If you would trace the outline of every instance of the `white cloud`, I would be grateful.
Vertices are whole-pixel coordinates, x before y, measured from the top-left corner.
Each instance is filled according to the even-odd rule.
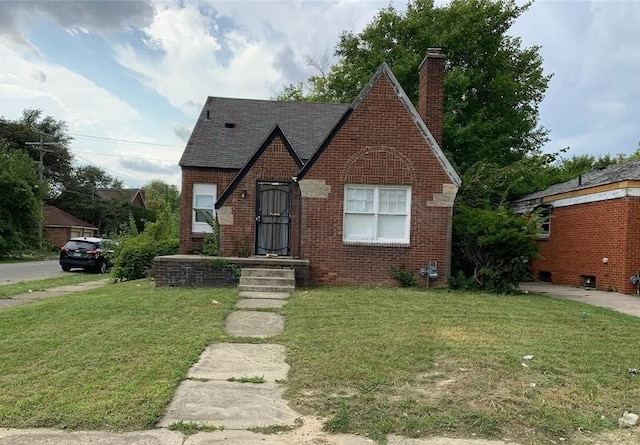
[[[340,1],[328,2],[246,2],[211,2],[211,14],[201,14],[202,4],[189,3],[185,5],[167,4],[158,5],[153,23],[145,29],[147,47],[157,50],[154,55],[148,55],[130,45],[116,48],[117,60],[125,67],[136,73],[146,85],[168,99],[171,104],[192,117],[199,113],[190,104],[203,101],[207,95],[247,98],[267,98],[277,95],[286,84],[302,80],[312,73],[305,60],[307,56],[317,56],[333,50],[342,29],[360,28],[370,21],[380,3]]]

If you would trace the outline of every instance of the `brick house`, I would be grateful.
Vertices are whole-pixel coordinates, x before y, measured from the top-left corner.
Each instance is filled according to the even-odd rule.
[[[630,161],[587,173],[567,182],[554,185],[544,190],[526,196],[513,203],[516,213],[526,213],[540,207],[549,218],[542,228],[544,233],[538,237],[541,257],[533,262],[532,269],[534,276],[543,281],[574,286],[581,286],[627,293],[636,293],[636,286],[630,282],[630,277],[638,273],[640,266],[640,240],[638,229],[640,225],[640,161]]]
[[[45,222],[44,233],[44,237],[56,247],[62,247],[70,238],[83,236],[90,237],[96,237],[98,234],[98,229],[89,223],[78,218],[54,206],[48,205],[44,207],[44,216]]]
[[[219,223],[221,256],[259,255],[299,258],[310,261],[310,282],[338,284],[394,284],[389,268],[403,266],[415,272],[430,262],[438,263],[438,276],[433,285],[446,285],[450,269],[452,207],[461,180],[442,151],[444,55],[437,49],[430,49],[420,68],[419,114],[387,65],[383,64],[351,104],[335,104],[253,100],[208,97],[180,161],[182,176],[180,254],[196,252],[210,227],[206,219],[215,214]]]

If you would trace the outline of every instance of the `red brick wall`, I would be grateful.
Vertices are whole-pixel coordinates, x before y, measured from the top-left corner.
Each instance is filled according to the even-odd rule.
[[[68,241],[71,236],[71,232],[70,228],[66,227],[46,227],[44,231],[44,235],[46,239],[50,242],[56,247],[60,248]]]
[[[203,234],[192,233],[193,187],[193,183],[211,183],[217,185],[218,198],[235,176],[237,172],[231,171],[215,171],[203,169],[182,168],[181,206],[180,227],[180,244],[179,253],[184,254],[193,253],[194,250],[199,249],[202,245]]]
[[[430,49],[428,54],[424,60],[420,67],[419,80],[419,98],[418,109],[419,113],[439,145],[442,145],[443,141],[444,109],[444,78],[445,56],[439,51]]]
[[[540,240],[542,258],[535,261],[532,265],[532,271],[536,277],[542,271],[552,272],[552,283],[576,286],[582,286],[582,274],[595,276],[597,289],[634,293],[635,289],[628,279],[640,269],[640,242],[638,235],[640,224],[640,198],[620,198],[610,200],[556,208],[552,210],[550,238]],[[608,263],[604,264],[602,259],[607,257]]]
[[[438,261],[439,277],[433,284],[446,285],[450,267],[451,208],[428,206],[435,193],[442,193],[442,186],[451,182],[399,99],[388,79],[382,76],[346,122],[303,179],[326,180],[331,189],[328,198],[302,198],[302,258],[311,260],[311,281],[315,283],[396,285],[389,272],[391,267],[402,265],[415,272],[429,261]],[[342,240],[343,222],[343,197],[345,184],[402,185],[412,186],[410,246],[344,245]]]
[[[256,203],[257,193],[256,188],[259,181],[270,181],[292,183],[292,177],[297,175],[299,168],[280,139],[276,137],[242,179],[233,192],[222,206],[231,206],[234,220],[233,226],[226,225],[221,227],[221,254],[235,256],[239,246],[248,244],[252,256],[255,252],[255,233]],[[298,242],[299,194],[296,187],[292,187],[292,203],[290,237],[292,256],[298,256]],[[241,197],[242,189],[248,191],[248,197]]]

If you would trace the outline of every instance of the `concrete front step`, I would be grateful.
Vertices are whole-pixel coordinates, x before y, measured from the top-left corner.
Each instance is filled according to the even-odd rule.
[[[287,300],[290,296],[290,292],[259,292],[241,291],[239,295],[245,299],[258,299],[279,300]],[[0,304],[3,300],[0,300]]]
[[[295,280],[295,271],[292,269],[279,269],[257,268],[243,268],[241,272],[241,277],[270,277],[289,278]]]
[[[242,292],[258,292],[265,293],[263,292],[276,293],[290,293],[295,290],[295,286],[279,286],[257,285],[240,285],[238,289]]]
[[[277,277],[273,277],[241,276],[239,280],[239,286],[250,285],[277,286],[286,286],[295,287],[295,279],[291,278]]]

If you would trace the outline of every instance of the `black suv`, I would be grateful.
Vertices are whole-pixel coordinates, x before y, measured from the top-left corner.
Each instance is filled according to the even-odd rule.
[[[82,268],[86,270],[91,270],[100,273],[104,273],[112,266],[108,255],[104,255],[108,252],[104,244],[110,242],[101,238],[87,237],[78,237],[76,238],[71,238],[61,249],[59,261],[63,271],[69,271],[73,268]]]

